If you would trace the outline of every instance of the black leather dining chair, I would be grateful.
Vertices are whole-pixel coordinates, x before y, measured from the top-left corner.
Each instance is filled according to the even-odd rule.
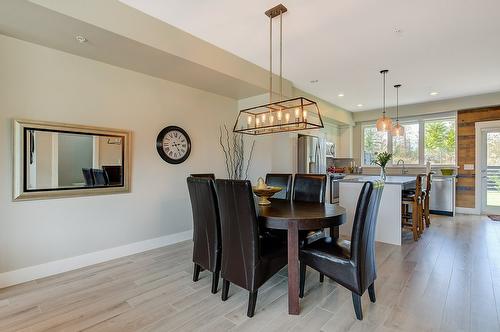
[[[223,279],[222,300],[227,301],[230,283],[233,283],[249,291],[249,298],[247,316],[251,317],[254,315],[258,289],[267,280],[287,264],[287,251],[286,242],[276,241],[275,237],[269,237],[258,227],[257,213],[250,181],[216,179],[216,184],[221,220],[222,242],[222,254],[221,275]]]
[[[299,253],[300,265],[300,297],[303,297],[304,293],[306,266],[309,266],[330,278],[351,291],[355,311],[357,319],[362,320],[361,297],[368,288],[371,302],[376,302],[374,282],[376,278],[376,269],[374,240],[377,218],[383,187],[383,182],[366,182],[363,186],[358,199],[351,237],[351,241],[341,240],[335,240],[329,237],[314,242],[301,248]]]
[[[278,199],[282,199],[289,200],[291,199],[292,185],[292,174],[271,173],[267,173],[265,183],[270,186],[275,186],[283,188],[283,190],[273,195],[273,198]]]
[[[325,203],[326,183],[327,178],[325,174],[296,174],[294,178],[293,191],[293,200],[310,202]]]
[[[122,185],[123,181],[123,168],[122,166],[108,165],[109,166],[103,165],[102,168],[107,175],[109,181],[109,185]]]
[[[293,191],[293,200],[320,203],[325,203],[326,183],[327,178],[325,174],[296,174],[294,178]],[[323,230],[318,230],[314,231],[300,231],[299,236],[301,245],[313,242],[321,238],[325,235]]]
[[[89,187],[93,187],[94,185],[94,180],[92,172],[93,171],[89,168],[82,168],[82,171],[85,183],[85,186]]]
[[[107,174],[104,170],[100,169],[92,169],[92,174],[95,187],[96,186],[105,186],[109,185],[109,180]]]
[[[193,282],[198,281],[201,268],[212,272],[212,286],[211,293],[216,294],[218,287],[222,249],[220,222],[217,197],[213,180],[209,178],[203,178],[187,177],[187,183],[192,207],[193,221],[193,261],[194,265]]]
[[[192,174],[190,175],[191,177],[204,178],[208,178],[214,180],[215,180],[215,174],[211,173],[200,173],[196,174]]]

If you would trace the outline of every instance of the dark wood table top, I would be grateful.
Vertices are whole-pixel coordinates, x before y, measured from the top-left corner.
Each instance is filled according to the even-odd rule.
[[[264,227],[278,229],[288,229],[288,222],[297,222],[299,230],[312,230],[321,228],[338,226],[345,223],[345,216],[346,210],[342,207],[338,205],[295,201],[291,201],[276,199],[270,199],[271,205],[259,207],[259,220],[264,223]]]

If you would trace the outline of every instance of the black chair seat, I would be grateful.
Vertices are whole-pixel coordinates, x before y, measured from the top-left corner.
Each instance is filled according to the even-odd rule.
[[[310,231],[299,231],[299,241],[301,248],[305,245],[310,244],[316,241],[325,237],[325,232],[322,230],[314,230]]]
[[[351,243],[350,241],[338,239],[336,240],[330,237],[325,237],[307,245],[301,249],[301,254],[306,255],[311,257],[318,256],[324,257],[327,256],[331,256],[332,259],[345,259],[349,260],[351,255],[351,248],[350,250]]]
[[[287,249],[287,239],[282,237],[277,236],[272,233],[265,233],[259,238],[260,244],[259,242],[260,248],[260,255],[262,259],[270,260],[276,257],[286,257],[287,253],[286,247]]]
[[[335,281],[352,291],[358,288],[357,283],[359,279],[356,275],[357,271],[356,267],[350,260],[350,241],[337,240],[336,241],[329,237],[315,241],[300,250],[300,259],[301,263],[312,267],[319,272],[328,276],[335,276]]]
[[[415,190],[403,190],[402,193],[403,198],[404,196],[415,195]],[[426,193],[425,189],[422,189],[421,191],[421,195],[424,196],[426,195]]]
[[[402,200],[405,201],[414,201],[415,195],[416,194],[411,194],[413,195],[408,195],[402,196]]]

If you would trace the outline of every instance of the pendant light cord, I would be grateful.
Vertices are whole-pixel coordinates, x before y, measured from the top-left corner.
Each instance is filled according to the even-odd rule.
[[[384,70],[383,75],[383,117],[385,120],[386,108],[386,73]]]
[[[282,73],[283,53],[283,47],[282,38],[283,40],[282,33],[282,27],[283,23],[282,18],[282,12],[280,9],[280,99],[283,100],[283,78]]]
[[[397,94],[397,110],[396,108],[397,112],[397,124],[399,124],[399,87],[396,88]]]
[[[269,53],[270,57],[269,74],[269,103],[272,103],[272,95],[273,91],[272,84],[273,86],[272,71],[272,26],[272,21],[273,19],[271,14],[270,17],[270,29],[269,33],[270,37],[270,42],[269,47],[270,45]]]

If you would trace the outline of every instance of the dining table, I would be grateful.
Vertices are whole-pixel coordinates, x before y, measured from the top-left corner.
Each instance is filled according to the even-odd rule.
[[[332,237],[338,237],[339,232],[338,227],[346,222],[346,211],[342,206],[326,203],[305,202],[290,200],[276,199],[270,198],[271,204],[259,206],[259,222],[263,226],[270,229],[287,230],[288,266],[288,308],[289,314],[296,315],[300,314],[299,285],[299,231],[315,230],[329,228]]]

